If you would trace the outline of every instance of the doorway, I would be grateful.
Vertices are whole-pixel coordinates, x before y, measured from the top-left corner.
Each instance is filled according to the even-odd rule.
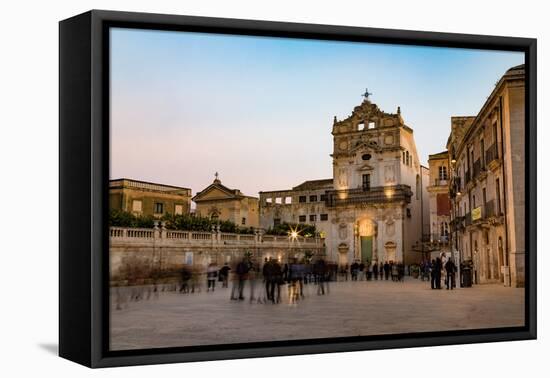
[[[371,236],[362,236],[360,237],[361,245],[361,262],[365,263],[369,262],[370,264],[372,261],[373,239],[373,237]]]

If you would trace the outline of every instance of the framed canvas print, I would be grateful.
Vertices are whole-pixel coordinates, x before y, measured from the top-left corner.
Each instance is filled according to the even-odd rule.
[[[536,43],[534,39],[102,11],[91,11],[60,22],[60,356],[88,366],[99,367],[531,339],[536,337]]]

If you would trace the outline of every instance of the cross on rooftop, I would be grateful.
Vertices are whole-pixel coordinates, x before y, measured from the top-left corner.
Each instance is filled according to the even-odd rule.
[[[366,88],[365,93],[361,96],[366,97],[364,98],[368,100],[369,96],[373,94],[373,93],[368,92],[368,88]]]

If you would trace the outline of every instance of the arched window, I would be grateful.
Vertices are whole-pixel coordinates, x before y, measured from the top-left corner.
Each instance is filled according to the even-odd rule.
[[[406,151],[406,164],[408,167],[409,163],[409,153],[410,152]]]
[[[403,154],[403,164],[406,164],[406,156],[404,151]]]

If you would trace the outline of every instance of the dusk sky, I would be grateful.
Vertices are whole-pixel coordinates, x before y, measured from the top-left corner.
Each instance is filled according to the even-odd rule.
[[[334,115],[343,120],[360,103],[366,87],[373,93],[370,99],[384,111],[394,114],[399,105],[406,124],[412,128],[422,164],[427,165],[428,155],[443,151],[450,131],[450,117],[454,115],[476,115],[500,78],[508,68],[525,62],[522,53],[325,41],[123,29],[111,29],[111,178],[123,177],[192,188],[193,194],[210,185],[217,170],[224,185],[255,196],[261,191],[289,189],[306,180],[332,178],[332,124]]]

